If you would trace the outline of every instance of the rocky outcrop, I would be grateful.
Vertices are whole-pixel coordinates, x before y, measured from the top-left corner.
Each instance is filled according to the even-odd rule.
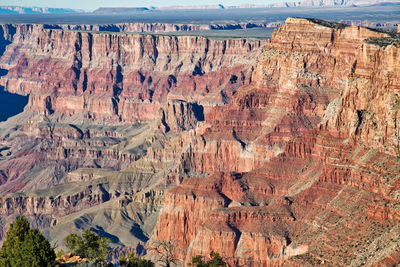
[[[56,263],[61,264],[77,264],[84,263],[89,261],[88,259],[82,258],[79,256],[75,256],[70,253],[68,253],[66,254],[61,256],[56,259]]]
[[[193,103],[188,103],[178,100],[176,101],[172,101],[167,103],[164,108],[160,109],[160,117],[161,121],[158,125],[162,127],[163,132],[174,131],[172,132],[186,131],[191,129],[195,129],[197,122],[204,120],[204,114],[203,107],[197,104]]]
[[[94,206],[109,200],[112,196],[106,193],[102,192],[101,188],[97,188],[93,190],[90,186],[88,189],[83,192],[79,192],[78,194],[66,196],[48,197],[43,197],[15,196],[3,197],[0,204],[0,212],[4,217],[13,214],[23,214],[29,216],[36,214],[46,215],[61,216],[72,213],[79,210],[93,206]]]

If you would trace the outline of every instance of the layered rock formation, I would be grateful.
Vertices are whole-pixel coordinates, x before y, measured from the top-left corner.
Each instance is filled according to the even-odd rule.
[[[24,113],[1,124],[1,144],[5,149],[0,162],[0,191],[4,194],[0,200],[1,225],[5,226],[16,214],[25,214],[53,240],[60,240],[72,229],[92,228],[104,235],[112,236],[115,245],[140,247],[147,242],[165,241],[173,243],[175,256],[184,263],[190,262],[192,256],[218,252],[233,266],[354,266],[395,264],[399,261],[400,211],[399,115],[400,48],[398,35],[312,19],[289,18],[274,34],[270,41],[240,40],[210,40],[198,37],[181,37],[64,31],[35,25],[21,25],[7,38],[10,42],[0,60],[1,66],[9,72],[0,80],[9,92],[29,95],[30,101]]]
[[[399,49],[397,45],[380,46],[364,39],[390,37],[386,34],[357,27],[350,27],[316,20],[288,19],[285,25],[275,32],[271,42],[258,61],[250,85],[240,88],[230,104],[215,108],[205,114],[205,122],[197,133],[204,141],[194,141],[189,155],[185,157],[187,169],[196,173],[208,173],[207,179],[200,176],[187,179],[180,186],[168,192],[152,238],[156,240],[174,240],[178,257],[188,263],[193,255],[207,255],[212,251],[219,251],[232,265],[259,266],[313,265],[320,264],[357,266],[366,264],[395,262],[399,258],[398,219],[399,189],[398,176],[400,168],[397,158],[399,154],[397,121],[400,117],[396,106],[399,77]]]
[[[79,32],[48,29],[50,25],[3,25],[1,67],[7,75],[2,78],[2,83],[8,91],[30,96],[24,113],[3,123],[1,127],[1,176],[0,191],[5,195],[1,201],[2,226],[6,226],[17,214],[26,214],[41,230],[52,226],[47,235],[59,241],[68,233],[64,230],[100,225],[91,214],[98,212],[97,206],[126,230],[123,240],[113,242],[118,245],[136,245],[147,240],[155,223],[154,218],[163,190],[149,191],[161,183],[161,189],[173,181],[157,173],[164,165],[141,163],[138,159],[147,154],[148,149],[163,146],[174,133],[194,129],[197,122],[204,120],[204,108],[200,104],[187,102],[199,101],[206,105],[222,104],[230,101],[230,97],[241,85],[249,83],[254,63],[266,42],[251,40],[210,40],[199,37],[180,37]],[[110,230],[103,220],[100,224],[108,233],[117,231],[115,236],[120,236],[122,232],[114,228]],[[136,195],[140,190],[149,195],[150,200],[140,198],[136,201]],[[128,168],[136,160],[135,167]],[[83,225],[80,217],[85,217]],[[88,211],[95,206],[94,212]],[[131,208],[126,211],[126,204]]]
[[[263,23],[243,22],[245,23],[238,22],[240,23],[200,24],[183,24],[161,23],[122,23],[98,25],[94,24],[78,24],[44,25],[45,28],[61,29],[68,30],[93,31],[123,32],[129,33],[130,32],[162,33],[169,32],[192,31],[224,30],[248,29],[251,28],[273,28],[277,27],[282,24],[279,22]]]
[[[156,33],[165,32],[191,31],[210,30],[211,26],[210,25],[190,24],[180,24],[158,23],[119,23],[115,24],[107,24],[103,25],[89,24],[83,24],[71,25],[67,24],[57,25],[47,25],[47,28],[58,28],[66,30],[94,31],[124,32],[146,32],[148,33],[152,32]]]
[[[242,85],[249,83],[253,64],[265,42],[261,41],[241,39],[229,40],[210,40],[200,37],[180,37],[122,34],[98,34],[45,29],[41,26],[31,25],[22,25],[17,28],[13,41],[1,59],[0,66],[9,70],[7,76],[2,78],[2,84],[11,92],[30,95],[29,107],[34,111],[44,114],[61,112],[68,115],[84,112],[91,118],[110,118],[124,122],[130,122],[140,119],[153,119],[161,104],[172,99],[218,104],[226,102],[230,95]]]

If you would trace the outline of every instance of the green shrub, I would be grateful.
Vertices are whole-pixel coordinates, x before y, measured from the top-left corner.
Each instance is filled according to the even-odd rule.
[[[204,260],[204,258],[203,257],[199,255],[192,258],[191,266],[198,267],[226,267],[227,265],[223,260],[219,253],[213,252],[210,253],[210,258],[212,258],[208,261]]]
[[[141,258],[136,257],[135,253],[134,252],[130,252],[127,257],[124,255],[119,257],[120,264],[121,266],[130,267],[153,267],[154,265],[154,263],[149,260],[148,260]]]
[[[392,37],[374,38],[369,38],[364,41],[367,43],[377,45],[381,47],[385,47],[391,45],[393,45],[397,47],[400,47],[400,37],[398,36],[396,37]]]
[[[102,262],[106,261],[109,255],[109,250],[108,246],[111,241],[107,238],[101,237],[96,234],[90,230],[84,230],[82,234],[83,235],[71,234],[66,237],[64,241],[65,245],[73,255],[80,256],[80,257],[89,259],[96,262]]]

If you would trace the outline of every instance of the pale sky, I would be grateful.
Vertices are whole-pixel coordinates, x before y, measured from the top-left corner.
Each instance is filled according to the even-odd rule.
[[[237,5],[245,3],[256,4],[266,4],[279,2],[283,2],[283,0],[224,0],[217,1],[209,0],[169,0],[165,1],[161,0],[153,0],[149,1],[139,0],[0,0],[0,5],[27,6],[50,7],[58,7],[80,9],[89,10],[93,10],[99,7],[136,7],[159,6],[182,5],[201,5],[214,4],[233,5]]]

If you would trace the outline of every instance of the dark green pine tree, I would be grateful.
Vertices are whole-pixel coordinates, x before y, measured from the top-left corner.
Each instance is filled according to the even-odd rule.
[[[31,229],[28,221],[24,217],[20,217],[13,223],[12,223],[7,233],[2,247],[0,250],[0,266],[9,267],[42,267],[51,266],[55,259],[55,253],[50,244],[42,234],[37,229]]]
[[[110,251],[108,247],[110,240],[107,238],[101,237],[90,230],[86,228],[81,235],[73,234],[67,236],[64,241],[65,245],[73,255],[79,256],[83,258],[87,258],[93,261],[97,262],[98,265],[105,264],[109,255]]]

